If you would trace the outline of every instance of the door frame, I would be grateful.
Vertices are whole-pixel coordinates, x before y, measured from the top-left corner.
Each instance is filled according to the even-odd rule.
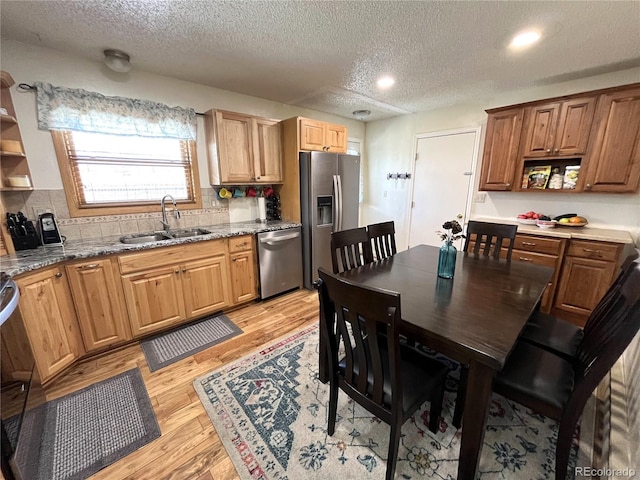
[[[476,176],[482,126],[476,127],[468,127],[423,133],[416,134],[413,149],[413,156],[410,192],[408,202],[409,220],[406,240],[408,249],[410,242],[410,236],[413,219],[413,210],[412,206],[416,181],[416,170],[418,143],[421,139],[469,133],[476,133],[473,149],[470,180],[467,195],[467,201],[465,206],[463,230],[469,218],[473,201],[473,193],[475,188]]]

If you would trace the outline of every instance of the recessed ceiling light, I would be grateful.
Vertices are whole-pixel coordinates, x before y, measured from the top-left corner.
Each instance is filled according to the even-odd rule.
[[[510,47],[515,49],[525,47],[531,45],[539,40],[541,37],[540,33],[536,31],[526,31],[518,34],[513,38],[510,44]]]
[[[384,89],[391,87],[395,82],[395,80],[391,77],[389,76],[385,76],[380,78],[377,82],[377,84],[379,88]]]

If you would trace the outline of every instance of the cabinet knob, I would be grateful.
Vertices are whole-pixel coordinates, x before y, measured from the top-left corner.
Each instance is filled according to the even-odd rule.
[[[559,151],[559,149],[557,148],[553,151],[556,153],[560,152]]]
[[[179,274],[180,272],[179,268],[178,270],[177,268],[175,271],[175,274]]]
[[[510,189],[511,185],[510,183],[506,183],[505,185],[508,189],[509,187]]]
[[[255,178],[258,180],[260,180],[261,177],[259,176]]]
[[[57,272],[55,275],[56,278],[60,278],[62,277],[62,273],[61,272]]]
[[[235,262],[238,260],[235,258],[233,258],[232,261]]]
[[[551,149],[547,149],[546,152],[547,153],[551,153]]]
[[[591,184],[586,184],[585,186],[585,190],[591,190],[592,186]]]
[[[182,272],[185,273],[187,272],[187,269],[185,268],[183,268]]]

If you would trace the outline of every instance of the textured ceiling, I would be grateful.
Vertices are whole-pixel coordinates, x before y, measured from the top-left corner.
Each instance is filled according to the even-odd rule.
[[[24,1],[0,1],[1,37],[36,44],[99,61],[105,48],[121,49],[130,55],[133,69],[157,73],[258,97],[350,117],[353,110],[371,109],[369,120],[452,105],[482,95],[607,72],[640,65],[640,1],[526,1],[474,2],[456,1],[198,1],[194,0]],[[513,34],[526,27],[536,27],[544,32],[542,42],[520,54],[509,53],[505,46]],[[375,82],[383,74],[391,74],[397,81],[391,89],[380,91]]]

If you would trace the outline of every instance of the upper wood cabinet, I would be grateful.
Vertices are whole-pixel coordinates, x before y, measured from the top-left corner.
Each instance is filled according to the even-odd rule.
[[[19,307],[37,368],[43,382],[48,380],[71,364],[85,352],[82,342],[71,295],[63,267],[54,267],[41,270],[16,280],[20,290],[21,296]]]
[[[480,190],[494,190],[503,191],[512,189],[514,176],[518,159],[518,153],[523,121],[523,108],[510,109],[488,114],[486,138],[484,146]]]
[[[523,156],[531,158],[555,156],[569,156],[582,155],[586,153],[596,105],[596,96],[582,98],[528,107],[525,110],[525,138],[523,148]]]
[[[632,90],[602,95],[598,108],[594,133],[595,140],[588,161],[584,189],[588,191],[625,192],[633,192],[637,190],[640,183],[640,87]]]
[[[66,265],[66,270],[84,344],[88,352],[96,350],[127,341],[131,336],[120,283],[118,280],[117,269],[107,257],[76,262]]]
[[[305,118],[299,118],[300,150],[323,151],[334,153],[346,153],[347,149],[347,127]]]
[[[640,84],[628,85],[502,108],[487,110],[488,116],[479,190],[489,190],[569,193],[584,192],[636,192],[640,186]],[[567,185],[546,185],[542,188],[532,187],[528,180],[529,172],[546,170],[562,175],[566,172],[578,172],[577,179]]]
[[[8,111],[6,115],[0,115],[0,126],[1,130],[0,139],[0,189],[3,191],[12,191],[33,190],[30,171],[11,95],[10,88],[15,83],[11,75],[4,71],[0,71],[0,106]],[[11,186],[7,177],[16,175],[26,175],[30,186]]]
[[[207,141],[210,181],[212,185],[226,185],[273,183],[282,182],[282,146],[280,125],[278,121],[238,113],[219,110],[210,110],[205,115],[205,132]]]

